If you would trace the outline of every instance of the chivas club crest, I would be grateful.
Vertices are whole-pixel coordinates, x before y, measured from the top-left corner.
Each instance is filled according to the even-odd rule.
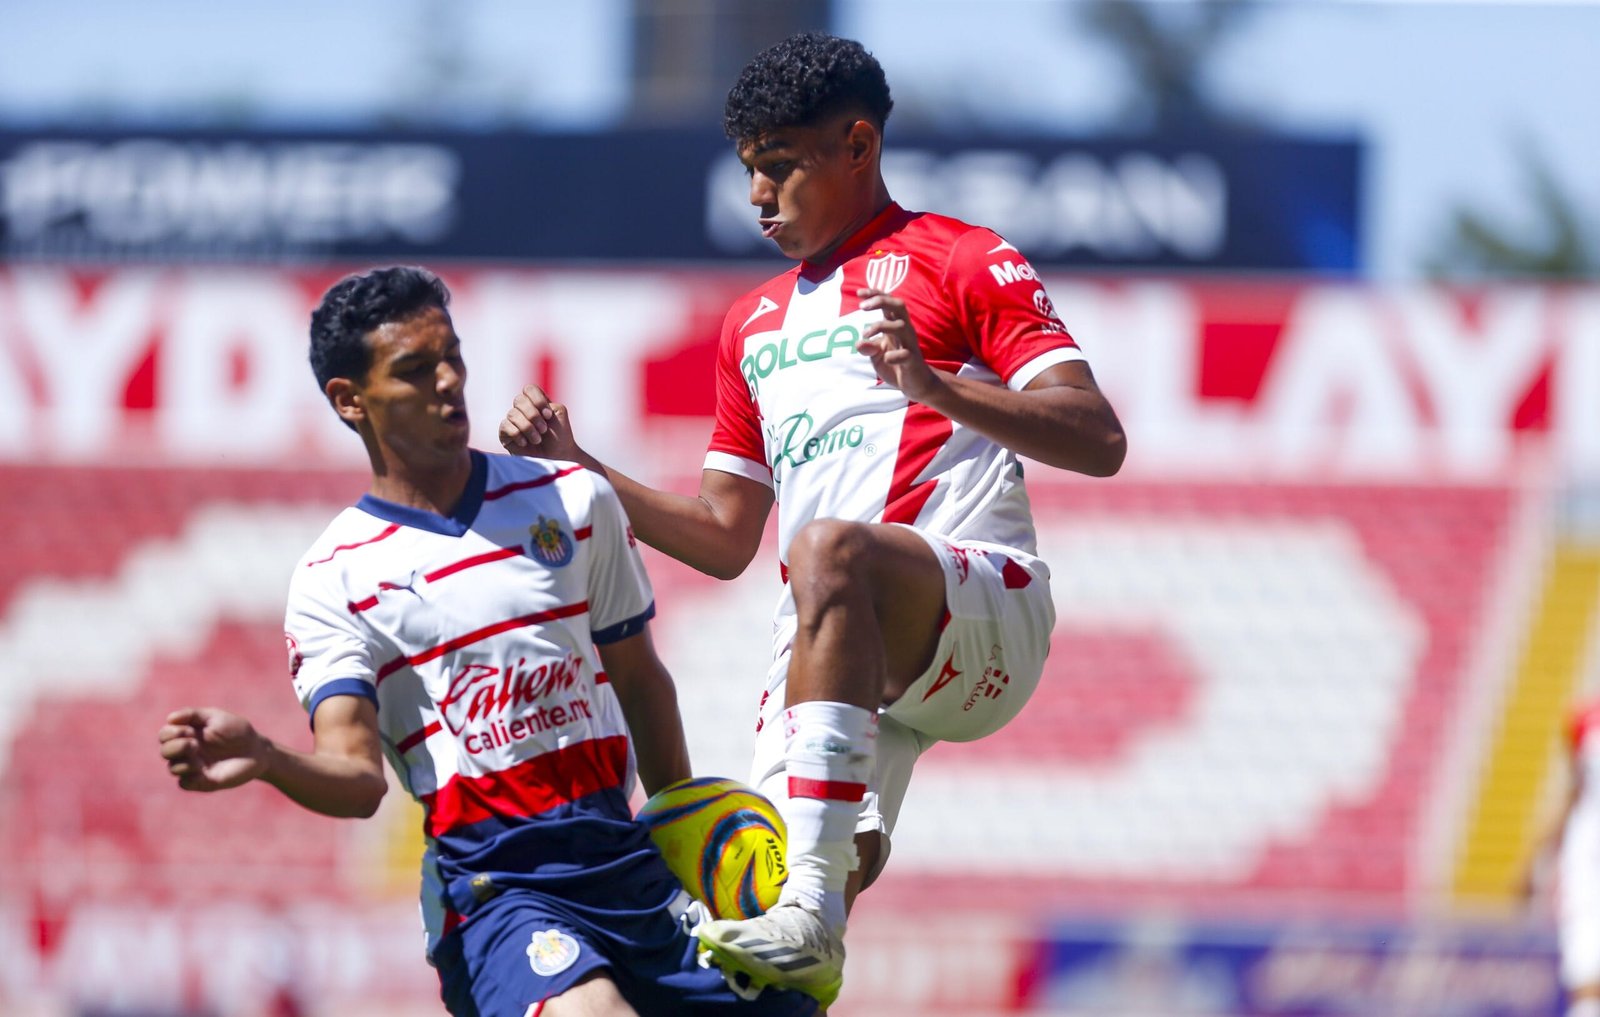
[[[531,539],[531,554],[537,559],[552,567],[560,567],[570,563],[574,553],[573,539],[556,522],[541,515],[538,522],[529,527]]]
[[[891,292],[905,280],[909,268],[910,256],[906,254],[886,253],[868,260],[864,269],[867,286],[886,292]]]
[[[559,930],[550,929],[534,933],[526,950],[532,970],[541,976],[549,977],[564,971],[577,961],[580,951],[580,945],[573,937]]]

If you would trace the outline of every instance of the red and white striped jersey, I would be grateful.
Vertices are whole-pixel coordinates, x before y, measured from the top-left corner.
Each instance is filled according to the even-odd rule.
[[[1584,771],[1583,775],[1586,787],[1593,792],[1600,792],[1600,697],[1581,702],[1571,710],[1568,717],[1567,734],[1572,753]]]
[[[1035,553],[1034,525],[1015,454],[880,382],[868,357],[855,351],[864,327],[882,315],[859,310],[858,288],[872,286],[905,300],[926,361],[935,368],[1021,390],[1048,366],[1082,358],[1029,262],[991,230],[930,213],[912,213],[892,204],[823,263],[803,263],[735,301],[724,322],[716,367],[716,423],[704,466],[772,485],[779,504],[779,554],[785,562],[790,541],[804,522],[821,517],[908,523],[951,538],[985,540]]]
[[[294,687],[310,714],[330,695],[362,695],[376,702],[382,742],[399,781],[423,806],[431,852],[424,874],[424,910],[448,929],[459,884],[477,873],[492,872],[497,884],[538,883],[545,863],[552,890],[570,872],[573,858],[621,857],[648,846],[628,807],[636,773],[626,723],[595,646],[636,635],[655,612],[651,588],[618,497],[606,479],[573,464],[474,452],[471,479],[460,505],[450,518],[366,496],[336,517],[295,568],[288,599],[286,629]]]
[[[1566,985],[1593,983],[1599,974],[1596,946],[1600,946],[1600,699],[1590,697],[1576,706],[1569,714],[1567,731],[1570,742],[1577,794],[1565,819],[1558,855],[1557,910],[1561,947],[1561,975]]]

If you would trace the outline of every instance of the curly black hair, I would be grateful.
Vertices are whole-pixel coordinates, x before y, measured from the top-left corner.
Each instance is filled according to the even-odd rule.
[[[860,112],[881,130],[894,104],[882,66],[860,43],[817,31],[795,34],[757,55],[743,70],[727,97],[722,125],[728,138],[740,144],[750,142],[777,128],[813,125],[841,111]]]
[[[447,287],[434,273],[418,266],[394,266],[348,275],[329,288],[311,316],[309,358],[319,388],[325,390],[329,380],[336,377],[363,379],[370,365],[370,350],[365,336],[383,324],[406,320],[429,308],[447,309],[450,297]]]

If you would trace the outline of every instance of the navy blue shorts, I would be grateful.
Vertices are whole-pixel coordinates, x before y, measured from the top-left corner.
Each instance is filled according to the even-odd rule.
[[[701,967],[696,957],[696,944],[673,915],[672,899],[644,910],[589,912],[535,891],[512,888],[475,910],[468,921],[441,940],[432,958],[439,972],[443,1002],[454,1017],[525,1017],[531,1005],[560,994],[593,972],[604,971],[642,1017],[678,1015],[777,1015],[781,1017],[809,1017],[819,1012],[814,1000],[798,992],[765,990],[754,1000],[743,1000],[728,987],[719,969]]]

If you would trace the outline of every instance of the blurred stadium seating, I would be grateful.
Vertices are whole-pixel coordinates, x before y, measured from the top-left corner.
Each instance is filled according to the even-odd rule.
[[[1556,1012],[1549,926],[1513,908],[1517,867],[1556,782],[1553,753],[1566,704],[1595,678],[1596,555],[1563,520],[1565,481],[1589,462],[1589,292],[1517,289],[1465,294],[1239,281],[1200,283],[1051,280],[1134,437],[1130,469],[1110,482],[1028,473],[1059,616],[1045,681],[1028,709],[999,737],[931,749],[910,792],[889,871],[857,909],[843,1015],[1122,1014],[1135,998],[1146,1012],[1484,1017]],[[0,1004],[20,1014],[205,1012],[245,1017],[288,999],[306,1014],[437,1013],[414,919],[417,811],[393,795],[374,823],[341,823],[304,814],[264,787],[199,799],[169,785],[154,751],[154,730],[168,709],[198,701],[245,709],[279,738],[309,737],[284,675],[280,623],[288,568],[333,511],[362,490],[352,443],[304,379],[299,320],[334,272],[33,269],[0,273],[0,352],[15,368],[0,491],[0,787]],[[606,412],[579,417],[586,441],[661,482],[692,490],[711,397],[703,365],[720,307],[751,276],[737,270],[616,273],[457,268],[448,274],[468,352],[480,445],[520,380],[537,377]],[[765,556],[739,581],[718,583],[652,553],[661,651],[677,673],[697,770],[743,776],[778,579]],[[1463,403],[1438,352],[1469,364],[1487,348],[1503,359],[1487,398]],[[629,314],[627,328],[601,327],[587,310],[603,299]]]
[[[1556,625],[1568,645],[1586,639],[1593,610],[1496,621],[1510,585],[1535,583],[1560,560],[1538,527],[1531,543],[1522,531],[1539,493],[1509,485],[1038,481],[1034,496],[1060,614],[1046,678],[1032,705],[1000,737],[933,749],[919,771],[889,872],[858,909],[852,982],[837,1013],[996,1013],[1072,998],[1082,1010],[1080,971],[1046,948],[1196,950],[1256,933],[1279,964],[1301,927],[1401,930],[1452,907],[1458,860],[1476,858],[1473,836],[1520,850],[1526,833],[1477,827],[1476,812],[1535,797],[1549,750],[1542,732],[1505,751],[1523,761],[1524,777],[1483,783],[1497,729],[1484,711],[1536,627]],[[0,644],[18,680],[7,684],[0,840],[0,943],[10,944],[0,984],[21,1013],[30,999],[77,994],[132,1008],[181,986],[197,1000],[266,998],[286,982],[328,1014],[381,1004],[401,1013],[432,993],[412,929],[417,813],[394,801],[373,825],[328,821],[303,813],[264,787],[209,799],[183,795],[168,783],[154,754],[154,728],[168,707],[200,701],[242,709],[286,739],[306,730],[281,667],[281,588],[289,565],[331,510],[359,493],[361,477],[350,472],[29,466],[0,466],[6,500],[0,525]],[[699,769],[741,775],[774,578],[757,572],[721,585],[653,555],[663,653],[677,670]],[[1559,717],[1577,671],[1568,666],[1520,708]],[[1549,944],[1512,922],[1527,960],[1519,975],[1547,970]],[[1478,881],[1502,862],[1471,861]],[[337,945],[346,964],[318,954]]]
[[[941,72],[937,93],[893,73],[900,113],[886,165],[891,191],[906,203],[995,225],[1033,267],[1005,261],[995,277],[1032,284],[1036,276],[1110,392],[1131,437],[1123,475],[1104,482],[1028,470],[1058,614],[1045,680],[1029,707],[999,736],[929,750],[911,790],[887,872],[852,915],[848,982],[833,1017],[1557,1017],[1553,923],[1516,899],[1523,857],[1560,789],[1560,727],[1570,702],[1600,685],[1600,512],[1573,512],[1600,479],[1600,287],[1521,280],[1453,288],[1372,277],[1417,221],[1453,217],[1375,183],[1405,176],[1412,188],[1441,186],[1417,161],[1478,165],[1482,151],[1422,137],[1381,149],[1382,136],[1286,133],[1255,122],[1259,111],[1198,120],[1215,64],[1178,36],[1125,17],[1144,4],[971,4],[976,17],[1014,33],[1015,14],[1090,12],[1100,27],[1060,16],[1052,63],[1101,78],[1073,55],[1121,23],[1158,74],[1144,98],[1170,105],[1182,130],[1135,134],[1111,88],[1086,90],[1115,131],[1067,138],[1051,133],[1049,83],[1070,79],[1017,72],[1011,47],[955,38],[984,72],[927,57],[911,23],[964,5],[921,5],[915,19],[887,4],[567,4],[541,14],[538,47],[513,34],[539,5],[502,4],[485,22],[522,74],[534,52],[592,62],[573,21],[599,12],[645,56],[610,73],[632,76],[631,118],[562,132],[502,128],[516,119],[504,110],[471,110],[470,19],[445,2],[422,4],[421,59],[388,51],[381,19],[366,39],[404,74],[403,88],[377,88],[401,107],[348,130],[292,127],[228,98],[198,123],[122,124],[97,97],[82,128],[0,122],[0,1015],[4,1017],[440,1017],[434,974],[420,961],[418,808],[392,794],[374,821],[338,822],[309,815],[256,785],[224,796],[182,793],[166,776],[154,733],[166,712],[191,702],[240,709],[276,738],[310,744],[288,682],[281,634],[284,588],[292,563],[366,481],[359,449],[319,399],[304,364],[305,316],[341,273],[379,261],[423,262],[445,273],[470,369],[478,445],[494,446],[492,428],[524,382],[540,381],[572,406],[595,453],[640,477],[692,491],[714,386],[707,365],[732,298],[781,266],[753,222],[738,162],[715,127],[721,91],[753,42],[849,6],[893,24],[885,41]],[[658,598],[657,642],[677,679],[696,770],[743,776],[778,585],[770,548],[736,581],[721,584],[647,551]],[[1451,208],[1461,235],[1533,269],[1583,266],[1572,210],[1550,177],[1528,216],[1557,238],[1544,246]],[[1428,77],[1394,10],[1377,12],[1397,66],[1370,72],[1387,123],[1429,100],[1386,84]],[[1373,60],[1340,40],[1348,5],[1211,4],[1224,19],[1275,11],[1324,11],[1326,31],[1298,30],[1318,54]],[[134,17],[192,46],[188,15]],[[1489,82],[1497,101],[1516,104],[1516,75],[1438,75]],[[302,71],[315,35],[298,24],[284,53]],[[573,94],[505,78],[507,99]],[[1255,45],[1306,78],[1277,35]],[[1318,98],[1316,124],[1343,124],[1338,103]],[[1499,13],[1526,26],[1536,15],[1516,4]],[[346,25],[325,35],[356,56]]]

